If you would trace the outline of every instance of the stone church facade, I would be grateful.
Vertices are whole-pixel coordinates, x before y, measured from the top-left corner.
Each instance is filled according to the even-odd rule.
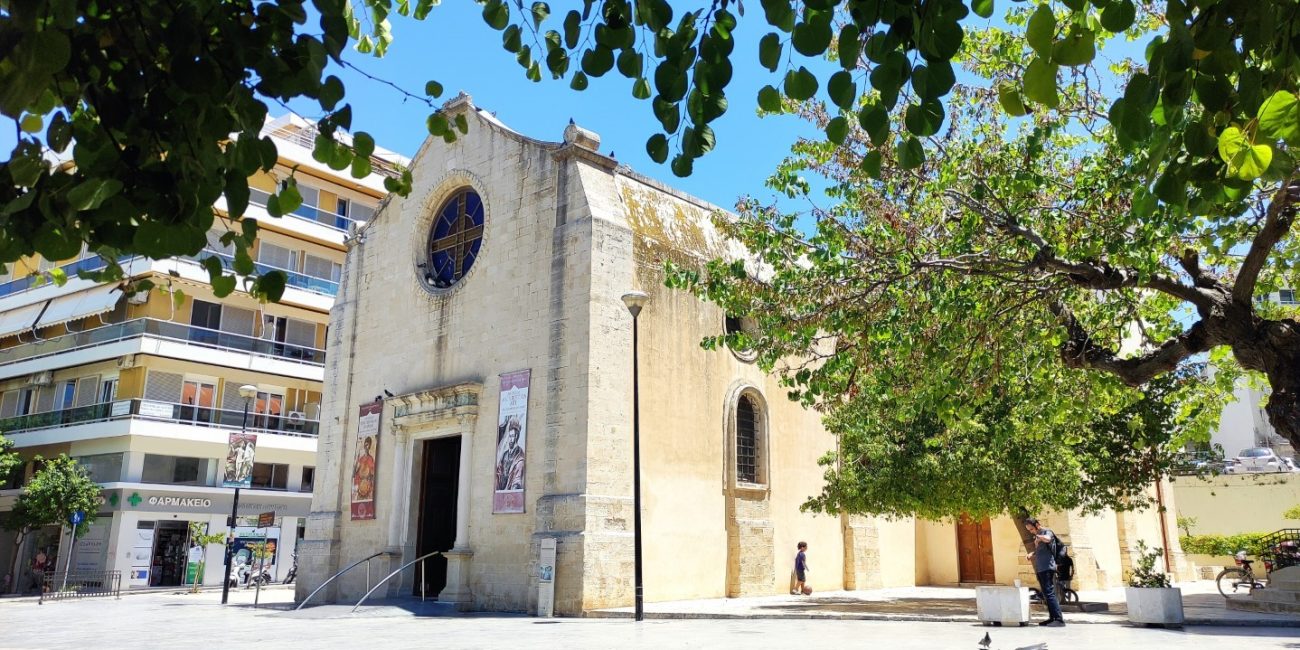
[[[741,354],[701,349],[700,339],[724,331],[728,318],[718,307],[663,287],[664,260],[703,260],[729,252],[709,221],[715,207],[637,174],[598,152],[598,136],[571,124],[558,144],[516,134],[462,95],[444,108],[449,116],[465,115],[470,128],[453,143],[428,139],[415,158],[413,192],[393,198],[348,242],[349,252],[328,332],[328,362],[313,506],[300,552],[299,600],[333,574],[367,557],[375,557],[327,586],[313,601],[355,602],[385,575],[429,553],[442,552],[406,568],[371,597],[426,595],[476,611],[534,611],[547,570],[538,566],[544,540],[555,539],[554,604],[560,615],[632,603],[632,320],[620,296],[635,289],[651,295],[639,318],[643,534],[647,601],[787,593],[796,542],[810,543],[811,584],[819,590],[904,586],[933,581],[931,565],[958,562],[952,525],[806,514],[798,506],[822,486],[818,458],[836,445],[815,414],[787,400],[783,389]],[[1000,580],[1018,570],[1015,540],[1000,534]]]

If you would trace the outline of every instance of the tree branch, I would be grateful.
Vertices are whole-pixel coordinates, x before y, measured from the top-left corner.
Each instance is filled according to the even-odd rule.
[[[1051,311],[1062,320],[1070,337],[1060,348],[1061,358],[1067,367],[1079,369],[1093,369],[1111,373],[1130,386],[1141,386],[1160,374],[1174,370],[1180,362],[1196,354],[1207,351],[1216,344],[1202,322],[1198,321],[1182,333],[1164,342],[1161,346],[1144,354],[1128,358],[1120,358],[1114,351],[1094,343],[1090,334],[1077,319],[1069,308],[1056,300],[1050,306]]]
[[[1296,209],[1295,204],[1300,198],[1300,181],[1289,181],[1275,193],[1267,212],[1264,224],[1256,235],[1236,277],[1232,292],[1233,301],[1247,306],[1253,296],[1258,277],[1274,247],[1289,230],[1294,220]]]
[[[1033,245],[1036,250],[1032,265],[1047,271],[1065,275],[1076,286],[1097,290],[1114,290],[1127,287],[1147,288],[1159,291],[1206,309],[1212,306],[1213,298],[1194,287],[1185,285],[1172,278],[1158,274],[1152,275],[1145,279],[1134,269],[1120,268],[1104,262],[1072,262],[1058,257],[1046,239],[1032,229],[1022,224],[1012,215],[995,211],[969,196],[954,190],[948,190],[946,194],[969,209],[979,214],[996,228],[1010,235],[1021,238]]]

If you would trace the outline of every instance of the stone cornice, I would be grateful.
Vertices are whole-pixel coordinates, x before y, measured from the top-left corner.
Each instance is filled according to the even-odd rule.
[[[388,399],[394,406],[393,426],[396,433],[401,435],[440,424],[472,425],[477,420],[479,399],[482,389],[482,382],[466,382],[458,384],[428,389],[398,396]]]

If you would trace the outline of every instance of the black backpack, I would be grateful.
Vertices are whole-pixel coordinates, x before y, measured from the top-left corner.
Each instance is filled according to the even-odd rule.
[[[1065,562],[1068,563],[1072,562],[1068,550],[1068,545],[1062,542],[1054,533],[1053,536],[1052,549],[1055,560],[1059,563]]]

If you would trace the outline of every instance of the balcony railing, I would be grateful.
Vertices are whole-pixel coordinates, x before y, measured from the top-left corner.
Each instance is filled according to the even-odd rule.
[[[128,399],[12,417],[0,420],[0,432],[7,434],[45,429],[66,427],[95,422],[135,419],[171,422],[227,430],[239,430],[243,421],[244,411],[139,399]],[[249,412],[247,430],[255,432],[263,432],[302,437],[318,437],[320,421],[286,413],[270,414]]]
[[[214,349],[248,353],[258,356],[295,361],[315,366],[324,365],[325,350],[202,328],[186,324],[150,319],[135,319],[0,350],[0,365],[86,348],[94,347],[138,337],[149,336]]]
[[[11,295],[39,286],[43,286],[48,283],[42,272],[16,279],[0,284],[0,297]],[[103,269],[107,264],[105,260],[95,255],[57,267],[69,278],[76,277],[79,271],[97,271]],[[125,256],[120,259],[118,263],[125,263],[131,257]]]
[[[286,275],[286,285],[322,295],[335,296],[338,291],[338,282],[301,273],[261,263],[255,262],[254,266],[258,274],[264,274],[273,271],[278,271]],[[234,261],[234,256],[213,249],[207,248],[195,256],[187,256],[182,258],[197,262],[208,256],[212,256],[222,260],[226,269],[233,269]]]
[[[346,232],[353,220],[345,216],[329,212],[304,202],[288,215],[305,220],[317,223],[339,231]],[[265,208],[268,200],[271,195],[267,192],[250,187],[250,204]]]

